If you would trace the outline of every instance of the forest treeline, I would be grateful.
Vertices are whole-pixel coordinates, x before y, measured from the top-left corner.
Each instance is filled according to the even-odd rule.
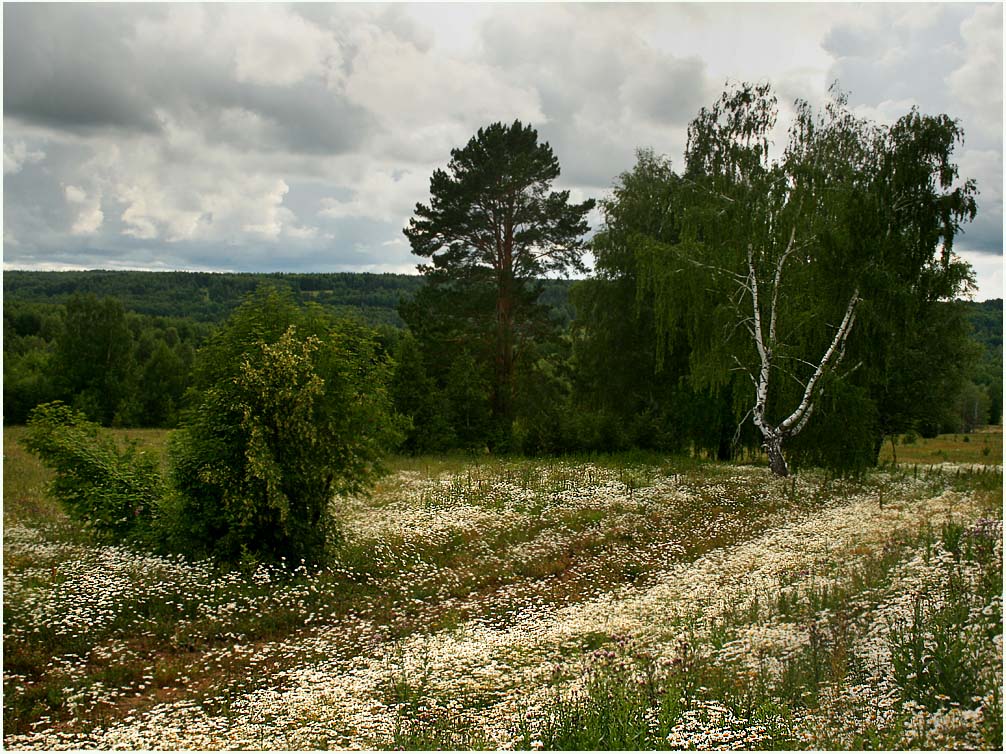
[[[41,304],[64,303],[76,294],[117,299],[126,310],[139,314],[190,319],[199,322],[220,323],[238,306],[242,299],[263,283],[277,284],[292,290],[300,302],[313,301],[341,313],[351,313],[371,324],[403,325],[396,309],[400,296],[414,293],[423,281],[416,275],[354,273],[268,274],[240,273],[105,271],[93,270],[68,272],[12,271],[4,273],[4,301]]]
[[[111,271],[3,271],[4,305],[4,424],[23,424],[34,405],[59,399],[85,411],[91,419],[107,426],[175,427],[179,419],[185,391],[189,387],[194,353],[242,301],[264,286],[285,290],[297,304],[314,304],[333,316],[354,319],[375,329],[385,349],[394,352],[405,325],[398,312],[401,301],[410,299],[423,284],[421,275],[354,273],[230,273]],[[542,280],[543,298],[552,318],[566,328],[575,316],[569,298],[570,280]]]
[[[911,111],[889,127],[857,118],[838,89],[822,110],[800,100],[782,153],[770,149],[779,107],[769,85],[739,84],[691,121],[683,167],[649,150],[638,151],[636,165],[616,178],[609,197],[579,202],[553,185],[560,172],[558,157],[530,125],[495,123],[481,129],[430,179],[429,204],[417,203],[405,231],[421,275],[86,272],[8,272],[4,274],[4,419],[23,423],[35,405],[60,399],[89,421],[122,426],[193,426],[193,374],[199,351],[267,288],[308,315],[355,319],[370,328],[374,363],[388,364],[386,389],[400,434],[399,451],[418,453],[457,449],[535,454],[649,449],[724,458],[765,450],[774,473],[785,476],[793,463],[856,471],[875,464],[885,439],[978,429],[1002,415],[1002,300],[968,303],[975,273],[954,251],[954,241],[977,213],[977,185],[959,174],[952,153],[964,137],[957,120]],[[305,364],[315,344],[299,344],[293,313],[285,358]],[[597,208],[603,221],[589,239],[587,215]],[[256,350],[275,347],[247,333]]]
[[[168,271],[164,272],[91,270],[83,271],[10,271],[3,272],[4,302],[23,304],[65,304],[72,296],[91,294],[99,298],[116,298],[127,311],[142,315],[193,320],[197,322],[220,323],[250,294],[263,284],[289,289],[300,303],[314,302],[339,315],[351,316],[373,326],[388,325],[400,328],[405,325],[398,313],[399,300],[414,294],[423,284],[422,276],[390,273],[231,273]],[[566,323],[573,317],[568,298],[569,280],[544,281],[543,299]]]
[[[314,302],[333,315],[351,316],[377,329],[384,349],[400,358],[394,384],[399,408],[417,418],[405,449],[419,451],[486,445],[490,439],[486,378],[472,358],[429,366],[399,315],[399,305],[408,306],[423,283],[421,276],[354,273],[288,275],[119,271],[44,272],[4,271],[4,424],[23,424],[34,405],[58,399],[82,409],[94,420],[109,426],[170,427],[176,426],[190,381],[194,353],[242,299],[260,285],[285,284],[298,302]],[[594,280],[546,280],[543,298],[558,329],[554,340],[535,366],[535,388],[526,395],[525,415],[540,403],[550,415],[556,394],[576,405],[590,431],[575,442],[547,439],[528,417],[518,426],[529,449],[560,451],[571,445],[664,448],[677,445],[660,426],[659,410],[670,411],[672,401],[660,399],[663,377],[655,372],[652,338],[636,319],[633,291],[625,289],[609,308],[593,299]],[[959,309],[968,322],[974,357],[959,395],[949,400],[941,420],[918,425],[918,432],[961,431],[1001,419],[1002,339],[1002,299],[979,302],[959,301],[942,305]],[[705,421],[716,409],[707,405],[709,397],[691,397],[692,428],[674,427],[675,436],[717,451],[721,433]],[[622,344],[587,344],[582,335],[589,319],[604,317],[624,331],[612,330],[611,339]],[[613,299],[618,296],[618,284],[601,285]]]

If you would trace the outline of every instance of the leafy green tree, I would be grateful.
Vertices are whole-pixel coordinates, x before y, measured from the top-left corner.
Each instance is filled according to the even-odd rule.
[[[461,447],[470,448],[485,446],[492,430],[492,422],[489,399],[491,387],[491,380],[487,369],[465,350],[455,354],[445,377],[444,394],[447,400],[450,419],[457,442]]]
[[[10,344],[5,336],[5,352],[3,362],[3,410],[4,422],[8,424],[22,424],[26,422],[32,408],[40,404],[56,400],[59,395],[52,365],[52,354],[46,344],[36,337],[25,340],[18,352],[6,349]]]
[[[974,181],[960,179],[952,158],[954,147],[964,137],[957,123],[946,116],[924,116],[913,110],[889,128],[880,130],[877,164],[871,189],[872,201],[854,219],[853,231],[873,242],[873,256],[864,267],[863,299],[858,318],[858,335],[849,346],[849,362],[862,365],[851,379],[866,388],[876,403],[878,428],[874,448],[878,452],[884,437],[912,430],[928,434],[938,428],[973,371],[978,356],[971,341],[961,303],[953,300],[973,290],[973,270],[953,253],[953,243],[961,225],[975,216]]]
[[[210,326],[190,320],[167,319],[125,311],[124,320],[118,316],[116,303],[110,300],[112,316],[107,318],[118,337],[109,343],[101,317],[81,316],[80,308],[87,310],[95,300],[80,302],[72,297],[69,313],[63,304],[26,303],[16,300],[4,302],[4,422],[10,424],[24,424],[33,406],[59,399],[81,408],[90,407],[91,418],[116,425],[173,427],[188,381],[195,346],[205,339]],[[110,375],[90,363],[77,364],[82,359],[100,357],[92,342],[105,340],[101,357],[108,358],[108,345],[112,347]],[[96,322],[96,336],[90,337],[88,327]]]
[[[62,327],[62,307],[19,303],[4,300],[3,312],[4,422],[24,424],[28,412],[35,404],[57,399],[53,377],[55,370],[51,362],[54,350],[54,342]],[[38,394],[40,384],[45,384],[44,394],[52,396],[31,403],[31,398]]]
[[[247,558],[314,565],[323,562],[327,548],[338,536],[337,520],[331,506],[334,494],[360,492],[377,476],[381,454],[401,440],[387,388],[392,366],[378,350],[372,331],[351,321],[334,321],[316,307],[300,309],[289,294],[261,288],[238,308],[198,354],[193,407],[171,445],[174,487],[173,530],[188,549],[211,553],[229,562]]]
[[[395,367],[390,390],[396,411],[412,420],[412,426],[406,431],[402,449],[414,454],[444,450],[452,446],[456,440],[450,420],[450,407],[444,394],[427,372],[419,345],[414,336],[407,332],[400,339],[395,354]]]
[[[987,424],[1000,424],[1002,417],[1003,378],[1003,354],[1002,341],[1003,319],[1002,299],[994,299],[978,303],[968,303],[965,310],[972,330],[972,336],[978,342],[980,347],[978,360],[972,378],[975,383],[984,389],[989,398]]]
[[[569,373],[568,344],[560,342],[560,347],[547,349],[538,347],[528,357],[529,364],[519,375],[519,386],[513,437],[514,449],[529,455],[553,455],[569,450],[573,440],[570,426],[572,386]]]
[[[576,311],[574,326],[574,348],[580,393],[587,403],[627,413],[658,403],[666,386],[687,370],[687,354],[673,363],[660,363],[666,370],[662,380],[654,379],[659,357],[652,305],[649,300],[637,296],[638,274],[634,241],[640,236],[668,243],[675,243],[678,237],[672,202],[678,180],[668,160],[649,151],[639,151],[634,168],[618,177],[611,196],[600,203],[605,223],[592,240],[591,248],[595,261],[593,277],[576,283],[571,294]]]
[[[981,347],[967,336],[967,325],[960,301],[909,301],[904,302],[912,327],[891,327],[890,322],[872,322],[864,320],[864,335],[871,338],[869,353],[864,353],[860,343],[854,343],[849,356],[862,361],[863,366],[855,376],[857,382],[867,387],[876,404],[879,432],[876,439],[876,452],[885,437],[893,441],[900,433],[915,432],[931,438],[947,427],[956,429],[955,405],[974,371]]]
[[[989,397],[986,391],[972,382],[968,381],[958,395],[953,407],[954,415],[954,421],[948,430],[969,433],[980,427],[984,426],[988,415]]]
[[[419,266],[429,288],[434,289],[429,298],[448,305],[415,313],[424,317],[453,308],[455,321],[465,317],[475,339],[489,341],[494,372],[492,391],[493,415],[508,424],[514,416],[515,375],[526,342],[549,323],[539,302],[540,288],[534,281],[548,273],[582,272],[583,234],[589,229],[585,218],[595,202],[569,203],[569,191],[551,191],[551,183],[560,175],[559,163],[548,143],[539,143],[536,130],[517,121],[509,126],[498,122],[479,130],[464,148],[453,150],[446,170],[435,170],[430,182],[430,205],[419,203],[405,232],[414,254],[431,259],[433,264]]]
[[[754,394],[748,411],[761,435],[774,473],[788,474],[782,443],[800,433],[820,405],[821,391],[836,380],[858,317],[866,316],[874,327],[863,346],[864,355],[872,354],[877,341],[896,333],[878,324],[912,307],[899,303],[952,297],[969,285],[968,267],[952,255],[952,243],[960,224],[975,215],[974,182],[959,183],[950,155],[961,134],[957,124],[945,116],[922,116],[913,111],[888,129],[854,118],[840,94],[819,114],[800,101],[788,143],[780,158],[770,155],[770,136],[777,118],[777,103],[768,86],[739,85],[700,113],[690,126],[681,190],[676,195],[681,237],[674,244],[643,238],[638,248],[643,292],[653,297],[658,333],[671,348],[683,322],[691,352],[691,379],[698,384],[722,383],[733,369],[748,377]],[[878,430],[871,427],[863,437],[877,437]]]
[[[125,397],[133,362],[133,341],[122,303],[112,298],[99,299],[92,294],[72,296],[66,303],[63,329],[57,339],[54,358],[59,380],[66,395],[93,420],[109,426],[115,418],[119,404]]]
[[[178,347],[173,348],[164,340],[159,339],[150,354],[145,360],[141,368],[138,390],[139,397],[142,402],[142,410],[143,424],[147,426],[164,427],[172,427],[177,424],[182,397],[187,386],[188,378],[188,371],[191,366],[191,355],[187,365],[185,355],[190,355],[192,350]]]
[[[722,383],[691,384],[691,349],[684,321],[658,338],[653,297],[639,295],[640,276],[637,250],[648,241],[671,245],[680,242],[677,196],[681,189],[681,178],[674,172],[669,160],[648,150],[638,150],[635,167],[619,176],[611,196],[600,203],[605,222],[590,244],[595,260],[595,276],[574,284],[571,297],[577,311],[573,327],[577,414],[594,411],[612,415],[628,434],[631,444],[671,451],[704,450],[724,460],[733,454],[736,424],[732,402],[745,386],[736,375],[726,372]],[[737,441],[751,442],[751,433],[744,433]]]

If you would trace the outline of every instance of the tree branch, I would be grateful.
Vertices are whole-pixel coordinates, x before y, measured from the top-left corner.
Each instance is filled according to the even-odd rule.
[[[754,375],[748,367],[744,365],[736,356],[733,356],[733,360],[739,365],[729,371],[742,371],[749,376],[753,384],[757,387],[757,384]]]
[[[776,339],[777,304],[781,278],[783,267],[787,259],[794,250],[794,244],[796,233],[796,226],[794,225],[792,229],[788,244],[784,252],[780,257],[776,266],[773,283],[772,299],[770,313],[769,337],[770,347],[774,348]]]
[[[779,430],[789,436],[798,433],[805,424],[805,414],[813,409],[813,392],[817,383],[826,371],[833,356],[838,355],[836,362],[840,362],[844,354],[845,343],[855,321],[855,310],[859,297],[857,288],[851,297],[841,324],[838,329],[829,347],[806,385],[801,402],[791,415],[784,420],[779,426]]]

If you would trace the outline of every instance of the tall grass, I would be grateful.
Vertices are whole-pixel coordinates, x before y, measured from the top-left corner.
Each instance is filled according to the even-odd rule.
[[[899,465],[928,465],[944,463],[951,463],[969,465],[1003,465],[1003,442],[1002,425],[988,427],[972,433],[943,434],[933,438],[921,438],[914,434],[902,435],[895,438],[895,448],[888,442],[883,445],[880,455],[880,463],[889,464],[896,460]]]
[[[295,748],[333,745],[415,749],[526,748],[569,749],[998,747],[1002,716],[994,638],[1001,635],[1001,471],[900,466],[898,471],[850,481],[806,473],[781,483],[759,469],[632,453],[576,460],[452,456],[399,459],[371,497],[338,500],[349,534],[328,568],[289,575],[263,567],[223,571],[209,562],[164,558],[98,545],[70,522],[44,492],[48,473],[17,445],[17,428],[5,431],[4,736],[8,746],[71,744],[88,749],[154,739],[92,737],[145,719],[162,726],[175,704],[188,727],[160,745]],[[650,605],[656,620],[638,635],[608,629],[604,621],[569,627],[568,642],[533,647],[526,658],[508,656],[494,686],[452,685],[450,656],[416,657],[416,646],[452,647],[470,634],[518,640],[547,617],[579,604],[613,610],[697,563],[711,563],[758,537],[771,544],[805,519],[824,520],[851,501],[891,521],[923,504],[985,513],[934,517],[926,527],[886,529],[884,539],[803,559],[800,541],[780,540],[793,562],[765,590],[750,593],[738,582],[708,614],[689,609],[661,623],[671,605]],[[329,716],[330,701],[299,718],[288,712],[301,685],[316,683],[341,662],[352,671],[333,678],[326,700],[340,695],[345,684],[369,682],[361,703],[386,725],[362,731]],[[254,719],[287,720],[290,739],[228,739],[230,728],[244,725],[263,698],[276,701]],[[156,450],[164,447],[165,433],[121,432]],[[192,719],[215,721],[204,733]],[[781,557],[771,548],[758,557]]]

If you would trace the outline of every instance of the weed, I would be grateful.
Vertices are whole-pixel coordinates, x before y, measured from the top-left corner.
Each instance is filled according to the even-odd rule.
[[[945,521],[941,528],[941,543],[944,550],[952,554],[955,559],[959,560],[961,555],[961,549],[962,541],[965,531],[964,525],[953,521]]]

